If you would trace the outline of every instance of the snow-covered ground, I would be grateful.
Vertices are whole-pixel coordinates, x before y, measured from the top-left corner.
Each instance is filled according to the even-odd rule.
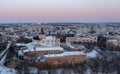
[[[17,70],[16,72],[13,68],[8,68],[4,66],[0,66],[0,74],[17,74]]]
[[[88,57],[92,58],[96,57],[98,53],[96,50],[94,50],[88,53],[86,53],[87,57],[90,58]]]

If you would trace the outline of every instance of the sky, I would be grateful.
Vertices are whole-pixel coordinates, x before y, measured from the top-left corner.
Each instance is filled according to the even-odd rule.
[[[0,22],[120,22],[120,0],[0,0]]]

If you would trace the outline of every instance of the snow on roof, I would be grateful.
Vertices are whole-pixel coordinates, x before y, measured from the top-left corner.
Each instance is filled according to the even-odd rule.
[[[72,44],[72,46],[74,46],[76,48],[85,48],[85,45],[81,44]]]
[[[26,44],[20,43],[16,43],[16,46],[26,46]]]
[[[34,37],[30,36],[25,36],[25,38],[32,39]]]
[[[31,46],[29,49],[23,50],[23,52],[36,51],[44,51],[57,50],[64,51],[64,49],[60,47],[34,47],[31,49],[30,50]]]
[[[76,51],[72,51],[74,52],[66,52],[59,54],[48,54],[43,56],[46,57],[55,57],[66,56],[75,55],[73,56],[78,55],[85,55],[85,53]]]
[[[84,53],[83,51],[78,51],[66,52],[59,54],[48,54],[43,56],[46,57],[54,57],[67,56],[74,55],[72,56],[77,55],[86,55],[87,57],[91,57],[92,58],[96,57],[96,56],[98,52],[95,50],[92,51],[88,53]]]
[[[44,39],[47,40],[54,40],[54,37],[52,36],[48,36]]]
[[[48,47],[36,46],[34,44],[30,43],[29,44],[25,45],[29,48],[23,51],[23,52],[36,51],[42,51],[55,50],[59,50],[64,51],[64,49],[58,46],[52,47]]]
[[[86,47],[84,45],[81,45],[77,47],[84,48]]]
[[[87,55],[87,57],[96,57],[96,54],[99,53],[95,50],[92,51],[88,53],[84,53],[83,51],[76,51],[70,52],[66,52],[59,54],[49,54],[43,56],[47,57],[57,57],[61,56],[74,55]],[[64,49],[60,47],[45,47],[35,46],[34,44],[30,43],[28,44],[21,44],[19,45],[24,45],[28,47],[28,49],[24,50],[23,51],[23,52],[36,51],[42,51],[55,50],[59,50],[64,51]],[[35,50],[34,51],[34,49],[35,49]]]
[[[114,39],[115,40],[108,40],[108,42],[118,42],[118,41]]]
[[[76,48],[68,43],[66,44],[71,48],[73,49]]]
[[[25,44],[19,43],[15,44],[18,46],[25,46],[29,49],[23,50],[23,52],[36,51],[42,51],[55,50],[59,50],[64,51],[64,49],[63,48],[58,46],[52,47],[47,47],[37,46],[32,43]]]

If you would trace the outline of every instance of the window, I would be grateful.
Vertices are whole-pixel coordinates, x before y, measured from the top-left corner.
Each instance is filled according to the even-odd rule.
[[[92,42],[92,40],[89,41]]]
[[[93,38],[96,40],[98,38]]]

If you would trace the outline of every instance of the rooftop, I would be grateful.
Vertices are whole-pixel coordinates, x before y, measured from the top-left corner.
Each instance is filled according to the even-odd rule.
[[[49,47],[37,46],[32,43],[24,44],[20,43],[22,44],[18,43],[17,46],[26,46],[28,49],[23,50],[23,52],[36,51],[42,51],[55,50],[64,51],[64,49],[58,46],[53,47]]]
[[[59,54],[48,54],[43,56],[46,57],[58,57],[63,56],[67,56],[74,55],[72,56],[81,55],[85,55],[85,53],[81,52],[76,52],[78,51],[74,52],[76,51],[72,52],[66,52]]]

